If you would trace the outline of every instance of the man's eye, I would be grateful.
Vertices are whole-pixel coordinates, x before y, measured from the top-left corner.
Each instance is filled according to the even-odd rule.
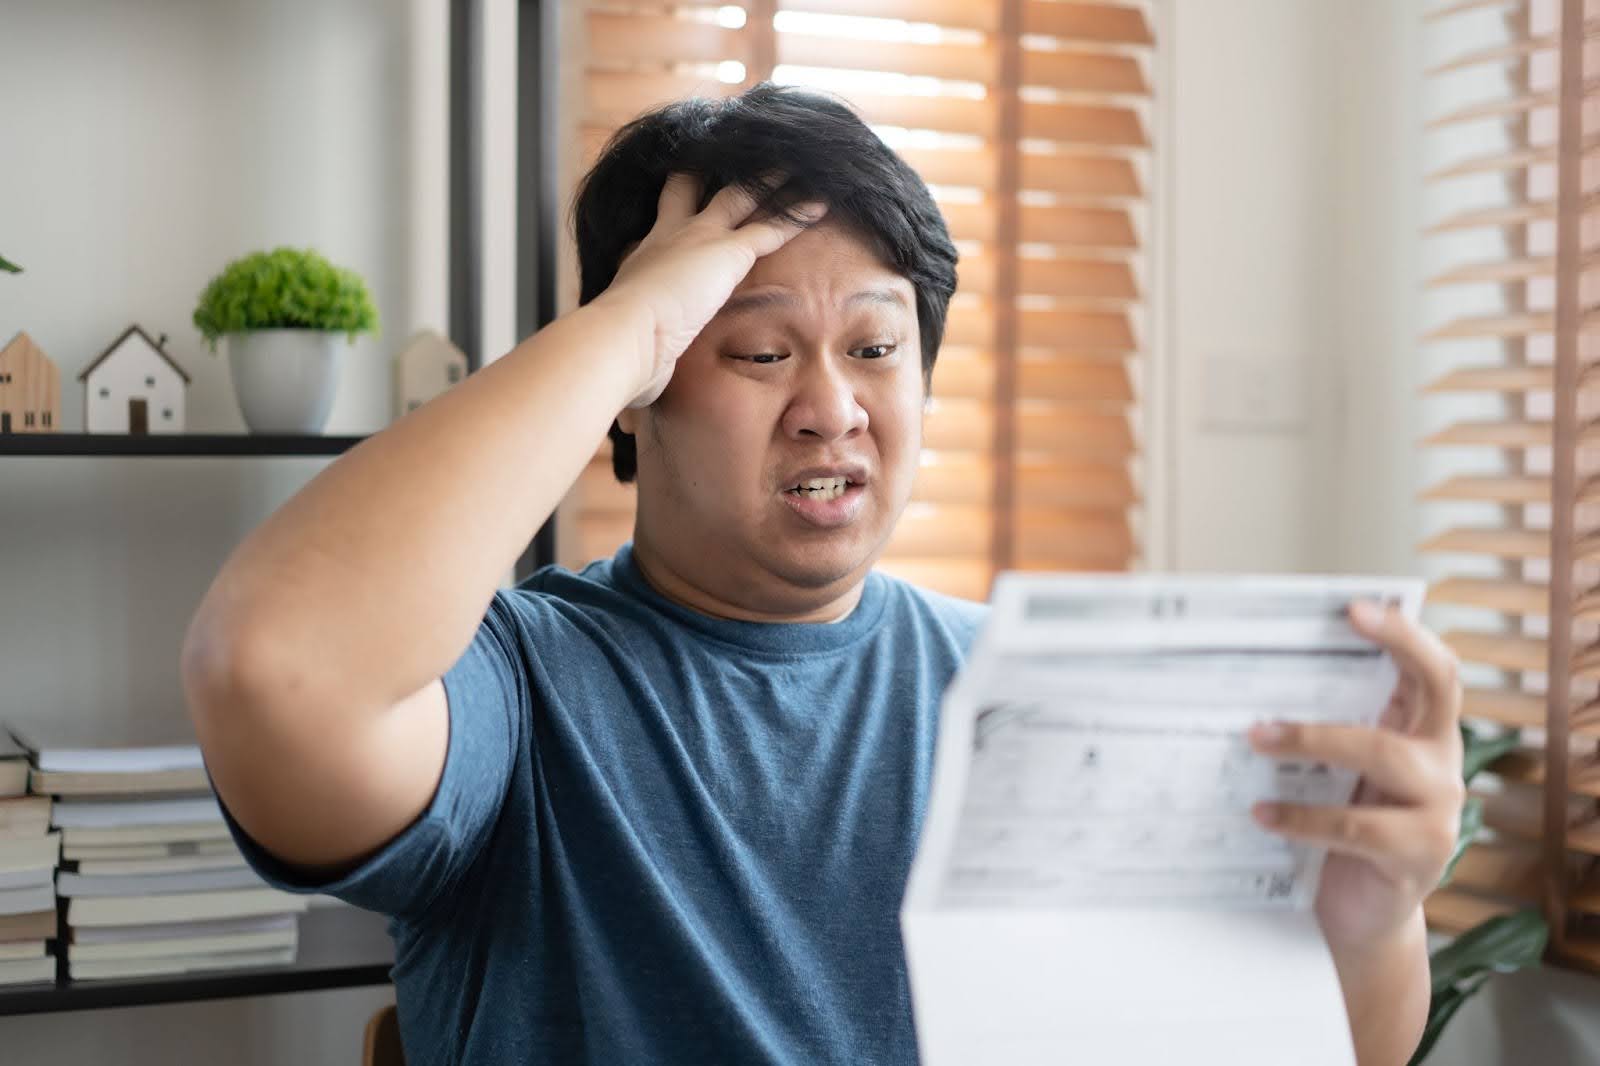
[[[855,354],[864,359],[881,359],[892,353],[898,347],[893,344],[878,344],[856,349]]]
[[[733,358],[757,364],[764,365],[778,362],[787,357],[783,355],[774,353],[760,353],[752,355],[735,355]]]

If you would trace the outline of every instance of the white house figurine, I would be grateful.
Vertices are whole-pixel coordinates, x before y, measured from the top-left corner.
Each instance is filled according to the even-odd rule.
[[[166,334],[154,342],[138,325],[131,326],[78,376],[85,387],[85,432],[140,435],[180,433],[184,432],[186,391],[191,378],[165,351]]]
[[[424,329],[415,334],[397,356],[395,362],[395,419],[399,418],[441,394],[467,376],[468,363],[465,354],[445,337],[431,329]]]

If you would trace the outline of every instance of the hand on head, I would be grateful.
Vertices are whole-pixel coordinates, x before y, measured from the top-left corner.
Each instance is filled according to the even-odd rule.
[[[702,195],[702,183],[690,174],[670,174],[660,194],[656,223],[640,243],[625,257],[602,299],[629,300],[646,310],[654,324],[655,350],[641,369],[638,389],[629,407],[644,407],[656,401],[669,383],[676,361],[721,307],[760,257],[774,252],[826,214],[826,204],[810,201],[787,213],[757,215],[758,195],[734,183],[719,190],[701,211],[694,210]]]

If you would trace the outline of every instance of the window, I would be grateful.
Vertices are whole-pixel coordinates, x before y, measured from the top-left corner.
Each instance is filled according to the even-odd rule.
[[[1488,830],[1464,855],[1450,884],[1426,901],[1430,925],[1452,933],[1531,904],[1549,919],[1552,958],[1600,972],[1600,817],[1597,812],[1595,741],[1600,735],[1600,469],[1587,445],[1600,409],[1593,391],[1580,388],[1597,362],[1592,286],[1595,280],[1591,119],[1600,96],[1592,76],[1594,23],[1563,25],[1562,10],[1582,12],[1582,3],[1491,4],[1439,1],[1426,24],[1444,61],[1427,70],[1438,106],[1429,118],[1430,140],[1446,162],[1428,175],[1430,281],[1424,308],[1431,323],[1423,360],[1430,368],[1425,409],[1433,433],[1425,440],[1433,483],[1424,494],[1430,535],[1421,547],[1434,579],[1429,595],[1431,619],[1462,660],[1467,725],[1486,738],[1516,730],[1517,747],[1473,782]]]

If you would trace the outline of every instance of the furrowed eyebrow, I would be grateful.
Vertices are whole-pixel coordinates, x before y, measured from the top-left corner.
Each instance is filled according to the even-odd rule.
[[[791,294],[781,291],[768,291],[732,296],[717,313],[718,317],[780,307],[786,308],[795,306],[796,301]],[[846,299],[844,306],[848,307],[863,303],[881,304],[901,308],[906,308],[905,298],[899,291],[888,289],[872,289],[855,293]]]
[[[761,310],[776,307],[792,307],[796,301],[791,294],[780,291],[768,291],[732,296],[717,313],[718,316],[738,314],[754,310]]]
[[[862,303],[883,304],[901,308],[905,308],[906,304],[903,294],[898,290],[884,289],[875,289],[855,293],[844,302],[847,307]]]

